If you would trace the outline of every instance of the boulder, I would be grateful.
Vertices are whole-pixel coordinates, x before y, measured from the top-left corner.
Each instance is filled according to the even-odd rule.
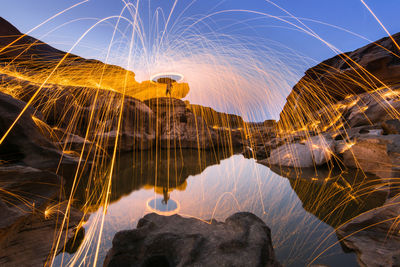
[[[54,250],[53,244],[55,236],[60,233],[59,227],[65,213],[66,207],[66,202],[63,202],[62,193],[63,181],[60,176],[50,172],[36,169],[27,166],[10,164],[0,165],[0,242],[0,266],[44,266],[46,262],[50,259]],[[78,226],[81,221],[86,219],[83,213],[71,207],[69,215],[69,223],[61,232],[61,243],[58,249],[59,252],[64,246],[63,242],[66,238],[71,240],[70,245],[76,244],[74,237]]]
[[[398,174],[400,164],[400,135],[376,135],[364,134],[355,139],[347,149],[342,150],[343,156],[343,162],[345,166],[352,168],[358,168],[366,172],[372,173],[382,178],[389,178],[397,176]]]
[[[369,138],[371,139],[365,139],[358,141],[343,153],[343,163],[348,167],[361,169],[366,172],[369,172],[381,177],[391,177],[391,161],[388,155],[387,150],[387,144],[378,139]]]
[[[59,205],[54,205],[49,214],[42,212],[38,212],[31,214],[23,219],[14,224],[7,231],[0,233],[0,266],[49,266],[53,257],[65,249],[67,251],[71,251],[79,245],[84,236],[84,229],[80,225],[81,222],[87,219],[82,212],[72,207],[70,209],[68,223],[61,232],[60,228],[66,208],[66,203]],[[57,251],[55,251],[55,238],[61,235],[60,242]]]
[[[275,258],[271,240],[270,230],[261,219],[251,213],[241,212],[230,216],[224,223],[213,220],[209,223],[192,218],[184,218],[178,215],[168,216],[161,216],[154,213],[146,215],[138,223],[137,229],[118,232],[113,239],[113,246],[106,256],[103,266],[109,267],[114,266],[281,266]]]
[[[362,266],[369,266],[373,267],[384,266],[400,266],[400,228],[398,222],[398,218],[400,211],[400,204],[396,198],[389,200],[382,206],[362,214],[353,219],[336,230],[338,236],[344,246],[356,252],[359,264]]]
[[[0,165],[0,185],[1,189],[0,194],[0,214],[2,215],[0,219],[0,231],[9,227],[17,221],[43,208],[51,199],[55,199],[59,196],[62,184],[62,178],[53,173],[43,171],[26,166],[16,165]]]
[[[285,167],[292,167],[303,168],[319,166],[324,164],[330,160],[332,156],[334,149],[335,142],[329,136],[325,135],[320,135],[318,136],[311,137],[303,143],[291,143],[284,145],[272,150],[268,159],[261,161],[262,164],[277,165]]]
[[[74,164],[74,159],[64,154],[54,145],[52,141],[46,138],[42,133],[44,129],[39,127],[43,122],[39,124],[35,122],[41,121],[39,118],[34,116],[35,110],[29,107],[22,115],[10,131],[2,144],[0,144],[0,160],[10,163],[20,163],[40,169],[46,169],[54,171],[58,168],[60,161],[68,166]],[[25,106],[27,104],[6,94],[0,92],[0,136],[2,137],[14,122]]]
[[[355,104],[349,107],[347,111],[343,115],[347,125],[350,127],[355,127],[365,125],[379,125],[384,122],[391,119],[395,118],[398,110],[400,110],[400,95],[397,87],[391,87],[393,88],[380,90],[372,93],[364,93],[353,97],[349,100],[353,100]]]

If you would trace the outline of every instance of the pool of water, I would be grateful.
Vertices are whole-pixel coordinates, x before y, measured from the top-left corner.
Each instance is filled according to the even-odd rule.
[[[158,211],[169,214],[177,213],[183,216],[193,217],[207,220],[213,218],[222,221],[237,211],[248,211],[257,215],[271,228],[274,250],[279,261],[286,266],[304,266],[311,263],[332,266],[358,266],[355,253],[345,252],[337,238],[334,227],[366,210],[382,204],[383,198],[379,195],[370,195],[365,200],[351,197],[352,191],[351,184],[357,180],[357,173],[342,173],[336,177],[332,173],[315,175],[305,174],[300,178],[294,179],[282,177],[282,173],[289,177],[295,175],[288,170],[280,170],[280,175],[269,168],[259,164],[253,159],[247,159],[241,155],[221,156],[225,153],[187,150],[156,155],[152,152],[143,152],[131,155],[121,155],[116,173],[113,178],[111,201],[105,216],[98,263],[101,266],[107,251],[112,247],[112,240],[116,232],[135,228],[139,219],[149,212]],[[103,209],[94,205],[89,219],[85,225],[86,234],[79,250],[74,254],[63,253],[57,256],[55,265],[66,265],[73,257],[86,265],[92,265],[94,257]],[[345,180],[347,174],[352,180]]]

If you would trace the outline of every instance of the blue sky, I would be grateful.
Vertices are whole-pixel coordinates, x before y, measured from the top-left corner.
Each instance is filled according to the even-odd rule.
[[[359,0],[274,0],[275,3],[290,12],[296,17],[316,20],[341,27],[361,35],[370,40],[375,40],[387,35]],[[0,15],[18,27],[21,31],[26,32],[58,12],[80,1],[72,0],[5,0],[2,4]],[[258,34],[280,42],[293,48],[316,60],[322,60],[329,57],[334,53],[324,47],[317,41],[303,33],[298,33],[292,29],[272,28],[272,26],[288,26],[283,23],[278,23],[272,19],[261,20],[252,23]],[[124,5],[121,0],[91,0],[69,11],[32,33],[33,36],[38,37],[64,22],[79,18],[102,18],[113,15],[118,15]],[[265,1],[261,0],[227,0],[223,1],[215,0],[198,0],[188,9],[187,16],[196,15],[204,15],[218,10],[241,9],[253,10],[279,16],[285,15],[282,11]],[[400,24],[399,20],[400,8],[400,0],[367,0],[365,1],[392,34],[400,31]],[[348,51],[364,45],[368,42],[345,32],[311,22],[305,21],[313,30],[342,50]],[[86,21],[73,23],[42,39],[64,49],[68,48],[68,44],[59,44],[58,37],[71,38],[71,43],[94,21]],[[152,13],[156,7],[160,7],[166,12],[170,11],[174,1],[166,0],[145,0],[140,2],[140,6],[147,8],[150,1]],[[229,23],[254,16],[232,12],[217,16],[217,20]],[[180,0],[174,14],[178,15],[191,1]],[[101,35],[100,29],[98,33],[88,38],[87,43],[96,42]],[[81,56],[93,57],[88,50]],[[147,16],[147,12],[143,12],[141,16]]]
[[[226,34],[233,37],[240,46],[241,39],[249,50],[255,47],[255,53],[259,53],[263,46],[273,49],[278,58],[290,51],[308,58],[302,63],[295,63],[296,69],[283,87],[278,106],[282,104],[291,87],[308,67],[336,54],[320,41],[282,20],[286,20],[297,25],[304,26],[274,5],[264,0],[196,0],[179,0],[170,19],[171,23],[167,31],[177,35],[190,23],[210,14],[215,14],[196,25],[194,32],[206,36],[220,36]],[[387,35],[360,0],[275,0],[274,3],[298,18],[308,27],[326,41],[333,45],[341,51],[350,51]],[[68,50],[85,31],[99,19],[119,14],[124,5],[121,0],[90,0],[66,12],[29,34],[63,50]],[[4,0],[0,14],[23,32],[28,31],[55,14],[81,1],[73,0]],[[90,32],[72,52],[84,57],[105,60],[105,56],[112,34],[116,19],[110,19]],[[160,37],[161,30],[155,26],[155,17],[162,18],[161,12],[167,17],[173,6],[175,1],[163,0],[139,0],[140,19],[143,23],[144,34],[149,39]],[[391,34],[400,32],[400,23],[398,17],[400,13],[400,0],[364,0]],[[113,48],[118,47],[118,53],[114,53],[107,61],[127,67],[127,40],[121,40]],[[127,24],[121,23],[119,29],[123,32],[127,31]],[[281,60],[286,64],[291,64],[291,57],[285,57]],[[257,117],[269,117],[272,111],[268,111]],[[345,30],[358,34],[366,39],[350,34]],[[210,37],[217,42],[223,42],[219,38]],[[133,5],[137,4],[136,0],[130,0]],[[147,45],[151,45],[152,40],[147,40]],[[124,15],[132,19],[127,11]],[[138,73],[138,70],[131,66],[132,70]],[[330,25],[343,28],[338,30]],[[278,20],[269,16],[279,16]],[[234,41],[229,44],[235,46]],[[158,12],[159,16],[154,15]]]

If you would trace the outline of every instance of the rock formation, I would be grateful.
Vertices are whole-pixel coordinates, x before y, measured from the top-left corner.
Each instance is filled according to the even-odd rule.
[[[340,227],[337,231],[338,236],[341,238],[343,244],[348,248],[355,251],[358,257],[358,261],[361,266],[369,266],[373,267],[378,266],[400,266],[400,239],[398,218],[400,211],[400,204],[397,198],[389,200],[382,206],[360,215],[349,222]]]
[[[113,239],[113,246],[108,253],[103,265],[108,267],[115,266],[281,266],[275,258],[271,240],[270,230],[261,219],[250,213],[241,212],[233,215],[226,219],[224,223],[213,220],[210,224],[193,218],[184,218],[178,215],[168,216],[161,216],[154,213],[146,215],[138,223],[137,229],[118,232]]]
[[[45,266],[50,265],[54,253],[56,254],[64,249],[67,251],[73,250],[82,241],[84,234],[84,228],[77,228],[85,218],[82,212],[72,207],[69,213],[69,222],[61,231],[60,225],[66,209],[66,205],[59,205],[56,203],[52,203],[54,206],[50,209],[45,210],[38,209],[28,214],[24,217],[13,223],[11,227],[4,229],[0,229],[0,266]],[[60,243],[57,250],[54,249],[55,237],[61,235]],[[69,241],[64,245],[65,239]]]
[[[60,160],[65,164],[73,164],[74,160],[67,155],[65,155],[54,145],[52,141],[45,137],[42,132],[48,130],[39,127],[41,121],[40,117],[35,116],[35,110],[32,108],[28,108],[15,124],[0,147],[0,160],[10,163],[21,162],[29,166],[44,169],[50,169],[55,170],[58,166]],[[22,111],[27,103],[20,101],[0,92],[0,135],[3,136],[12,125]]]
[[[351,52],[341,54],[329,59],[306,71],[305,76],[296,84],[288,97],[280,116],[280,124],[281,128],[290,129],[297,129],[303,127],[305,123],[309,122],[315,119],[313,112],[326,107],[330,107],[337,102],[343,100],[348,96],[373,91],[384,86],[392,86],[399,83],[400,77],[400,53],[393,42],[388,36],[375,42]],[[400,42],[400,32],[392,36],[394,40],[398,43]]]
[[[123,92],[131,96],[141,100],[153,97],[165,96],[165,85],[161,85],[147,81],[139,84],[135,79],[135,73],[127,70],[119,66],[107,64],[97,60],[83,58],[73,54],[68,54],[53,47],[39,40],[28,35],[23,34],[6,20],[0,17],[0,47],[1,51],[0,60],[0,72],[42,84],[45,80],[47,84],[57,84],[67,86],[88,87],[95,88],[100,87],[104,89],[110,89],[114,91]],[[172,93],[172,97],[181,98],[185,97],[189,91],[189,86],[185,83],[175,84]]]
[[[400,69],[399,53],[389,36],[349,53],[345,53],[329,59],[306,71],[305,75],[294,87],[281,114],[276,131],[263,134],[263,139],[257,138],[252,142],[251,147],[254,155],[265,164],[293,167],[316,167],[328,161],[332,158],[335,162],[350,168],[360,168],[367,172],[375,173],[384,178],[393,177],[396,173],[399,162],[399,153],[397,147],[397,139],[399,123]],[[323,155],[322,160],[318,160],[312,152],[321,146],[306,146],[316,136],[322,136],[330,141],[324,151],[331,151]],[[400,33],[392,36],[395,40],[399,41]]]
[[[318,135],[308,139],[303,143],[294,143],[281,146],[275,149],[271,150],[269,158],[263,161],[259,162],[272,165],[277,165],[285,167],[310,168],[322,165],[331,160],[334,148],[334,142],[332,138],[328,136]]]
[[[241,146],[242,142],[242,137],[240,131],[238,135],[230,129],[215,129],[206,123],[202,117],[197,115],[187,108],[185,103],[180,100],[172,98],[157,98],[153,99],[147,100],[145,102],[151,109],[154,112],[156,120],[152,124],[157,127],[155,133],[160,146],[164,148],[177,147],[199,149],[209,149],[220,146],[230,147]]]
[[[337,233],[343,246],[356,252],[360,266],[399,266],[400,244],[397,224],[398,210],[398,197],[399,192],[397,184],[400,162],[399,106],[400,92],[400,54],[390,38],[384,38],[376,42],[354,51],[336,56],[308,70],[305,75],[293,89],[281,114],[277,132],[264,136],[267,141],[263,151],[260,141],[254,145],[260,163],[271,166],[272,170],[290,178],[294,189],[302,200],[305,208],[337,229]],[[341,216],[335,216],[333,211],[338,212],[338,206],[313,197],[313,190],[298,188],[302,184],[312,185],[323,181],[322,188],[329,188],[329,181],[336,181],[333,175],[333,166],[343,169],[356,169],[368,176],[377,177],[372,180],[365,178],[357,185],[351,178],[341,179],[349,184],[340,187],[340,194],[327,192],[317,196],[339,196],[344,193],[345,198],[356,200],[356,207],[362,208],[358,202],[368,200],[369,203],[364,211],[356,216],[346,211],[342,221],[336,221]],[[305,182],[299,181],[303,176],[317,177]],[[322,138],[326,141],[314,146],[313,140]],[[400,41],[400,33],[393,35],[395,40]],[[315,203],[324,203],[322,207],[315,208]],[[320,174],[327,173],[326,181]],[[351,200],[345,208],[351,209]]]
[[[241,128],[245,127],[245,123],[242,117],[237,115],[219,112],[209,107],[204,107],[204,106],[187,103],[187,107],[197,116],[202,117],[208,125],[215,127],[225,127],[230,129],[235,128]]]
[[[83,172],[95,165],[97,161],[106,160],[116,146],[118,153],[139,150],[157,151],[161,155],[161,149],[167,148],[179,152],[182,148],[213,149],[223,145],[230,148],[242,145],[242,134],[228,129],[214,129],[201,118],[188,109],[183,101],[172,97],[162,98],[166,88],[149,82],[137,83],[134,79],[134,73],[119,67],[105,64],[95,60],[87,60],[58,50],[34,38],[21,33],[4,19],[0,18],[0,68],[0,138],[7,134],[0,148],[0,265],[20,265],[40,266],[52,259],[51,255],[63,249],[67,251],[77,247],[74,234],[82,233],[82,228],[77,228],[85,218],[83,213],[71,206],[69,214],[69,224],[63,230],[59,228],[67,207],[65,203],[77,170],[77,163],[81,162],[77,186],[82,187],[87,179]],[[184,97],[189,91],[187,84],[174,84],[173,97]],[[197,173],[211,163],[202,162],[202,166],[184,171],[180,183],[184,183],[189,174]],[[154,184],[145,179],[134,185],[134,190],[149,183],[153,186],[173,186],[168,184]],[[46,84],[41,84],[61,59],[60,69],[51,76]],[[54,236],[61,234],[62,241],[56,252],[53,246]],[[128,81],[128,87],[119,87],[122,81]],[[194,160],[185,167],[200,163]],[[144,99],[150,99],[146,103],[132,96]],[[96,82],[101,76],[101,89]],[[100,178],[94,186],[102,186]],[[72,248],[64,247],[64,241],[69,239],[66,245]],[[233,153],[230,149],[225,155]],[[78,201],[74,207],[80,207]]]
[[[32,108],[28,108],[18,121],[0,146],[0,238],[0,265],[9,266],[42,266],[49,258],[52,249],[54,234],[58,231],[56,227],[65,212],[65,206],[59,206],[59,202],[63,200],[62,195],[64,180],[61,175],[69,180],[76,165],[76,160],[68,155],[64,154],[48,137],[47,132],[46,124],[37,117],[41,115]],[[27,104],[0,92],[0,135],[3,136]],[[72,208],[69,226],[59,232],[65,238],[73,238],[77,226],[83,218],[83,213]],[[58,249],[62,249],[63,245]]]

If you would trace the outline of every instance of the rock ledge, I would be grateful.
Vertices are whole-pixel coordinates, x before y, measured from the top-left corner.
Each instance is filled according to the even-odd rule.
[[[184,218],[178,215],[168,216],[162,216],[152,213],[145,216],[138,222],[137,229],[118,232],[113,239],[113,246],[108,253],[104,262],[104,266],[220,266],[281,266],[275,258],[271,240],[270,230],[261,219],[251,213],[241,212],[228,217],[223,223],[212,220],[211,224],[192,218]]]

